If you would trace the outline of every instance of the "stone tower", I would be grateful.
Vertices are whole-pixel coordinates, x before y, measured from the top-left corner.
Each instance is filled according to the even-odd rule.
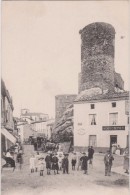
[[[98,87],[102,88],[103,90],[114,91],[114,85],[115,79],[114,72],[115,74],[114,65],[115,44],[115,30],[113,26],[109,24],[101,22],[97,22],[88,25],[81,30],[80,29],[81,39],[81,66],[80,91],[93,88]]]

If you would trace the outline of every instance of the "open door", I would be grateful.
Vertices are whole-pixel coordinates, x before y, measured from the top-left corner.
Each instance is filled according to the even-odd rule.
[[[117,143],[117,135],[110,135],[110,148],[111,148],[113,143]]]

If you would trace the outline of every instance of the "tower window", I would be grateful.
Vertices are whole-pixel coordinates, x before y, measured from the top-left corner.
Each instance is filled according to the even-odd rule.
[[[112,102],[112,107],[116,107],[116,102]]]
[[[91,106],[91,109],[95,109],[95,105],[93,104],[89,105]]]

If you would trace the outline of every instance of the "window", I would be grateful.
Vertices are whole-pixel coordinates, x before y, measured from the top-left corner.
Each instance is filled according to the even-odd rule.
[[[112,107],[116,107],[116,102],[112,102]]]
[[[129,124],[129,115],[127,119],[127,124]]]
[[[93,104],[91,104],[91,109],[94,109],[95,107],[95,105]]]
[[[96,114],[89,114],[89,117],[90,125],[96,125]]]
[[[118,113],[110,113],[109,116],[109,124],[112,125],[117,125],[118,121]]]

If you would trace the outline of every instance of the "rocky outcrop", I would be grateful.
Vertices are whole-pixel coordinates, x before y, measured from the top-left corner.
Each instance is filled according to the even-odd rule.
[[[66,110],[63,114],[63,115],[60,120],[56,123],[53,130],[53,134],[52,137],[54,141],[58,141],[62,142],[66,141],[70,141],[70,140],[73,135],[73,106],[72,104],[70,105],[66,108]]]

